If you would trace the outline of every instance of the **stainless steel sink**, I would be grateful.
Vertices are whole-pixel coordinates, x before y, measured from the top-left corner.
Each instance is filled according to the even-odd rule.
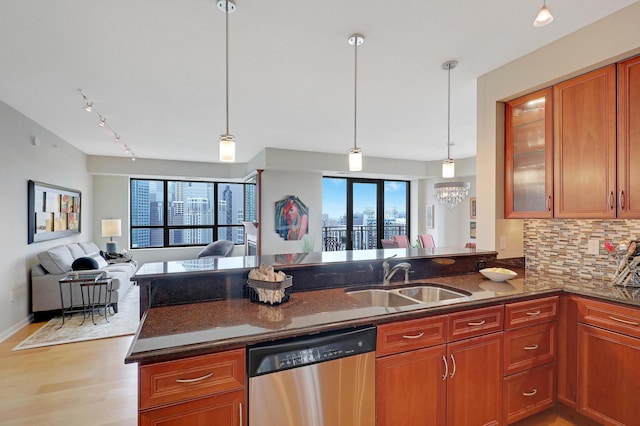
[[[417,300],[413,300],[388,290],[376,289],[366,289],[364,290],[359,290],[346,292],[352,297],[371,306],[386,307],[395,307],[411,305],[419,303]]]
[[[466,294],[459,292],[439,287],[423,285],[395,290],[400,294],[424,302],[436,302],[458,298],[467,296]]]
[[[419,284],[408,287],[392,288],[371,288],[351,291],[347,291],[348,295],[358,300],[371,306],[386,307],[399,307],[420,304],[428,304],[432,306],[440,304],[446,304],[457,299],[468,297],[470,293],[453,289],[445,288],[439,285],[427,284]]]

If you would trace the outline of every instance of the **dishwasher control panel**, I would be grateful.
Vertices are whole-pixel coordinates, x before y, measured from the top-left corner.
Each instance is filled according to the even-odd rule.
[[[376,337],[376,328],[372,326],[357,328],[294,338],[254,345],[247,348],[248,367],[249,375],[254,376],[321,362],[325,362],[358,354],[375,351]]]

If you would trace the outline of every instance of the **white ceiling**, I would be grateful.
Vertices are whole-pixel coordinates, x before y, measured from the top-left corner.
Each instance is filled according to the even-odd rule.
[[[441,160],[447,156],[447,74],[441,64],[452,58],[460,63],[451,73],[451,137],[453,158],[474,157],[476,146],[476,78],[637,1],[633,0],[547,0],[556,20],[546,27],[534,28],[531,24],[543,0],[280,0],[237,0],[237,11],[229,16],[230,48],[230,133],[236,135],[237,161],[247,162],[265,147],[345,154],[353,144],[354,48],[346,43],[352,33],[364,34],[365,44],[358,48],[358,145],[366,156],[421,160]],[[122,144],[115,144],[109,131],[97,126],[97,115],[84,112],[81,87],[138,158],[218,162],[218,135],[225,133],[224,13],[219,11],[214,0],[0,0],[0,99],[89,155],[126,156]]]

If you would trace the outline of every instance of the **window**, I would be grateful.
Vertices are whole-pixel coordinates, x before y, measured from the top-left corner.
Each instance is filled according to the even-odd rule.
[[[405,181],[324,177],[323,182],[323,250],[377,249],[381,247],[380,239],[390,239],[395,235],[408,235],[409,187],[409,182]]]
[[[244,244],[244,232],[243,221],[255,221],[256,203],[255,183],[222,183],[198,181],[150,180],[131,179],[130,201],[131,205],[131,248],[154,248],[205,245],[215,240],[223,239],[232,241],[236,244]]]

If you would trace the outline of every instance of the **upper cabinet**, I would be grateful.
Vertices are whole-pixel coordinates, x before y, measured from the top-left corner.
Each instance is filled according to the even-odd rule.
[[[618,194],[617,216],[621,218],[640,218],[640,55],[618,64],[618,178],[617,182]]]
[[[553,188],[552,172],[553,168],[552,121],[552,89],[548,88],[508,102],[506,106],[505,161],[505,218],[550,218],[553,214],[552,192]]]
[[[640,55],[560,83],[554,86],[511,101],[505,105],[505,218],[583,218],[587,219],[640,218]]]
[[[616,218],[616,73],[615,64],[577,77],[554,86],[554,218]]]

